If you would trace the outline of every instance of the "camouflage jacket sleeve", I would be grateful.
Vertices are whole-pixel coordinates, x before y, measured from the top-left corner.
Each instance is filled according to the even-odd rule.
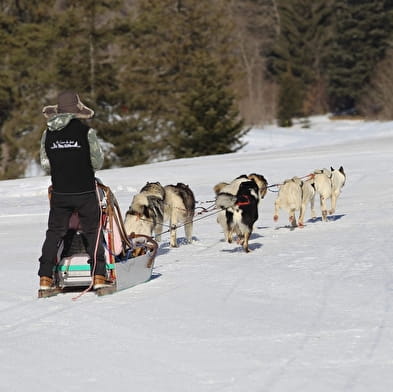
[[[41,166],[46,172],[50,172],[50,163],[45,150],[45,145],[46,133],[47,131],[45,130],[42,135],[41,139],[40,154],[40,160]]]
[[[97,135],[95,130],[91,128],[88,133],[88,138],[90,149],[90,155],[91,161],[93,168],[95,171],[101,169],[104,159],[104,155],[102,149],[98,140]]]

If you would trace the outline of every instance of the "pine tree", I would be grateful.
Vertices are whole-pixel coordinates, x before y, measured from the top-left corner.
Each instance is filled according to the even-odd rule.
[[[197,138],[202,129],[206,132],[207,120],[195,112],[204,106],[211,117],[216,116],[215,123],[226,126],[221,131],[230,135],[234,126],[240,135],[242,131],[239,120],[234,118],[233,94],[231,90],[235,61],[232,45],[231,25],[225,1],[205,2],[194,0],[160,0],[158,1],[140,1],[138,14],[128,35],[129,55],[125,59],[122,76],[123,84],[123,101],[129,113],[140,118],[145,131],[149,136],[151,150],[158,154],[177,157],[181,154],[191,155],[206,154],[206,146],[201,150],[196,144],[192,152],[184,136],[179,139],[186,144],[183,149],[175,139],[184,132],[188,132]],[[207,67],[214,77],[209,79],[202,73],[201,67]],[[213,106],[221,104],[213,96],[220,96],[223,100],[221,108]],[[208,96],[201,88],[209,89],[213,97]],[[227,145],[236,149],[236,139]],[[232,105],[225,104],[227,96]],[[200,103],[193,103],[194,98]],[[186,123],[189,130],[184,130]],[[228,112],[223,112],[224,106]]]
[[[119,118],[111,121],[102,123],[99,128],[100,130],[100,136],[103,135],[106,142],[103,147],[105,154],[108,167],[121,167],[137,165],[148,161],[150,157],[150,152],[148,148],[148,144],[145,138],[145,134],[141,128],[137,119],[127,117],[123,119]]]
[[[106,96],[105,90],[114,82],[116,71],[114,57],[111,53],[111,45],[115,46],[115,33],[119,20],[115,13],[120,5],[119,0],[87,0],[82,2],[75,0],[66,0],[61,11],[56,16],[56,28],[57,44],[54,51],[56,84],[58,89],[72,88],[89,94],[89,98],[93,102]]]
[[[236,79],[236,92],[240,113],[244,117],[248,124],[262,124],[273,120],[275,113],[275,99],[276,87],[275,83],[267,74],[266,59],[266,55],[270,52],[279,32],[278,25],[278,20],[279,16],[277,7],[276,0],[233,0],[231,6],[234,19],[236,23],[236,36],[235,47],[241,69],[241,73]]]
[[[12,44],[12,38],[14,22],[14,18],[11,16],[4,13],[0,13],[0,52],[2,55],[0,61],[0,109],[1,107],[0,116],[0,128],[6,120],[13,106],[13,94],[12,92],[13,88],[12,71],[10,65],[10,51]],[[0,140],[0,144],[4,141]]]
[[[36,106],[45,93],[46,84],[49,78],[48,65],[44,60],[50,58],[50,48],[55,38],[51,35],[50,20],[50,11],[54,1],[50,0],[45,3],[35,0],[21,0],[17,2],[11,1],[3,1],[0,19],[2,25],[0,45],[2,52],[0,60],[0,96],[2,112],[0,116],[0,141],[1,145],[0,178],[13,178],[23,175],[25,168],[29,161],[37,157],[40,131],[37,121],[40,115]]]
[[[302,101],[303,97],[301,81],[293,76],[290,67],[286,73],[281,75],[280,80],[280,86],[278,102],[278,108],[277,115],[278,125],[282,127],[289,127],[293,125],[293,118],[302,116]]]
[[[243,121],[239,119],[238,112],[235,108],[233,95],[228,91],[227,80],[218,71],[217,65],[205,56],[200,54],[195,56],[194,64],[195,68],[193,77],[194,83],[182,97],[179,103],[178,115],[174,122],[174,128],[170,135],[168,142],[175,158],[226,153],[238,150],[242,145],[241,138],[247,131],[244,127]]]
[[[277,79],[280,87],[278,116],[282,119],[282,123],[291,124],[288,117],[293,115],[302,116],[321,112],[326,106],[324,99],[324,61],[327,55],[331,34],[331,21],[333,6],[333,1],[317,0],[279,0],[278,4],[279,16],[279,35],[269,59],[269,70]],[[285,95],[285,90],[296,86],[297,90],[297,106],[295,110],[293,99],[288,99]],[[291,105],[286,109],[287,104]]]
[[[389,47],[386,51],[383,58],[377,65],[371,74],[369,83],[365,86],[357,104],[357,106],[362,114],[367,116],[369,118],[377,118],[383,120],[393,120],[393,77],[392,73],[393,61],[393,50]],[[384,11],[387,21],[385,28],[389,35],[390,39],[393,35],[393,0],[386,0],[384,3]]]
[[[95,109],[95,116],[91,124],[97,131],[99,136],[110,146],[107,152],[104,167],[118,166],[127,161],[135,162],[126,150],[117,145],[120,137],[123,146],[128,146],[135,138],[131,137],[129,129],[133,129],[134,125],[127,124],[125,119],[119,120],[112,112],[117,105],[117,92],[119,88],[119,82],[116,77],[118,73],[118,43],[121,39],[117,36],[119,25],[125,23],[119,19],[118,12],[121,5],[120,0],[87,0],[83,2],[75,0],[68,0],[63,3],[63,7],[57,15],[55,33],[57,37],[57,43],[53,53],[54,78],[52,82],[53,90],[58,91],[66,89],[73,89],[83,96],[84,101]]]
[[[42,107],[55,101],[57,93],[65,89],[73,89],[81,95],[85,103],[95,109],[96,116],[91,124],[97,129],[99,136],[105,139],[106,135],[100,128],[109,124],[111,107],[115,104],[113,92],[117,89],[115,56],[111,52],[116,43],[114,34],[118,20],[113,16],[120,2],[111,0],[88,0],[84,2],[66,0],[56,6],[54,1],[48,3],[25,1],[15,2],[18,7],[8,7],[9,17],[14,17],[14,23],[10,34],[10,55],[6,75],[11,78],[13,107],[23,108],[23,113],[8,112],[10,119],[2,126],[2,134],[5,141],[3,159],[4,165],[8,167],[4,169],[3,176],[8,178],[22,175],[27,164],[33,159],[38,159],[40,137],[45,126],[44,117],[39,113]],[[114,162],[122,161],[116,156],[114,147],[108,153]],[[111,158],[104,163],[110,166]],[[108,140],[108,145],[115,146]],[[10,163],[5,163],[6,158]]]
[[[333,111],[343,111],[355,108],[364,88],[367,84],[377,62],[382,59],[388,45],[389,31],[391,32],[391,22],[389,18],[389,14],[385,12],[385,0],[368,1],[348,0],[337,0],[335,14],[336,23],[334,37],[328,69],[329,73],[329,86],[330,106]]]

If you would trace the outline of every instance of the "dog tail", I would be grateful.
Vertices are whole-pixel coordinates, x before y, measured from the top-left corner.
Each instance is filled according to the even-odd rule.
[[[236,206],[235,205],[237,200],[237,196],[229,193],[219,193],[216,199],[216,207],[221,209],[225,209]]]

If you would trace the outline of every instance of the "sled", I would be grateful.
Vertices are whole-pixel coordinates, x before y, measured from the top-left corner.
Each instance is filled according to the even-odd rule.
[[[102,226],[106,263],[106,276],[107,286],[94,291],[99,296],[113,293],[149,281],[151,278],[158,246],[157,242],[148,236],[135,234],[127,236],[121,216],[119,206],[114,196],[109,188],[99,182],[98,186],[100,193],[102,217]],[[79,227],[79,216],[75,212],[71,217],[68,231],[59,248],[54,273],[54,287],[49,290],[39,290],[38,294],[39,298],[47,297],[67,292],[88,290],[92,285],[91,268],[83,237],[83,228]]]

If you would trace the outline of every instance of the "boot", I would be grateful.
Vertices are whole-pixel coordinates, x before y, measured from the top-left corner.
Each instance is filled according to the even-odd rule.
[[[106,277],[102,275],[94,275],[93,280],[93,289],[95,290],[101,288],[110,286],[110,285],[106,279]]]
[[[53,279],[49,277],[45,276],[41,276],[43,277],[40,277],[40,290],[48,290],[52,288],[53,286]]]

